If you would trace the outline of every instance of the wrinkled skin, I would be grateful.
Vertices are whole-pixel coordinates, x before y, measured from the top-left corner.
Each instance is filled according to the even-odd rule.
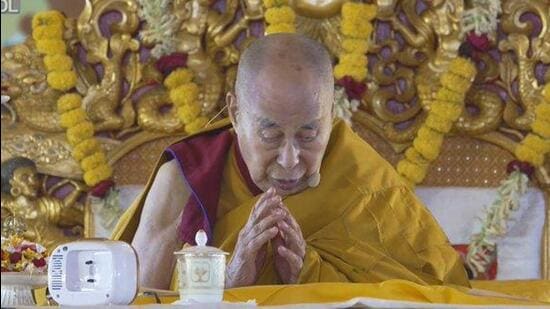
[[[233,257],[228,266],[227,273],[226,288],[253,285],[258,279],[259,273],[265,264],[267,251],[267,243],[270,239],[275,254],[275,266],[282,282],[287,283],[296,283],[298,276],[303,264],[303,259],[305,252],[305,241],[298,225],[283,204],[281,198],[274,189],[270,189],[260,197],[252,211],[245,227],[240,231]]]

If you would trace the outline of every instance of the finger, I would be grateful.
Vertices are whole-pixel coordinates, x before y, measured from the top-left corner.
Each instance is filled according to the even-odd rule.
[[[284,211],[286,215],[285,220],[290,226],[293,229],[301,235],[302,235],[301,229],[299,225],[293,216],[290,212],[290,210],[281,202],[279,206],[280,206],[283,211]]]
[[[293,229],[284,221],[278,223],[279,230],[281,230],[285,237],[285,243],[288,248],[297,254],[302,258],[305,254],[305,242],[301,234]]]
[[[276,236],[278,232],[278,228],[277,227],[273,227],[271,228],[266,230],[261,233],[257,236],[253,238],[248,242],[246,244],[246,248],[251,252],[255,253],[264,245],[270,240]]]
[[[302,258],[287,248],[283,246],[278,248],[278,252],[287,262],[291,269],[291,274],[292,272],[293,277],[297,276],[298,274],[301,270],[303,266],[303,262]]]
[[[284,216],[285,215],[281,212],[276,212],[264,218],[259,222],[250,227],[248,234],[250,236],[244,236],[247,237],[254,238],[260,234],[264,231],[272,227],[277,225],[277,223],[283,220]]]
[[[277,195],[273,195],[265,200],[258,204],[257,205],[253,211],[253,212],[251,220],[254,221],[258,221],[269,214],[270,211],[277,209],[281,201],[281,197]]]
[[[273,250],[274,253],[278,254],[278,248],[280,247],[284,247],[285,243],[284,244],[284,240],[281,235],[281,231],[279,231],[279,232],[271,241],[272,246]]]
[[[271,188],[268,190],[263,194],[262,194],[254,206],[251,211],[248,220],[247,224],[251,221],[253,221],[258,218],[258,212],[259,208],[261,208],[264,203],[275,196],[275,191]]]
[[[274,188],[270,188],[264,193],[263,193],[256,203],[253,209],[252,208],[252,213],[258,209],[260,205],[266,201],[274,196],[275,196],[275,190],[272,189]]]

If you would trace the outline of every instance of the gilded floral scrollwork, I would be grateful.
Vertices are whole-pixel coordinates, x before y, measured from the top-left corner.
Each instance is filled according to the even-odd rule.
[[[183,127],[169,101],[168,93],[162,84],[162,76],[155,67],[155,58],[147,54],[147,50],[161,43],[161,39],[147,39],[147,31],[153,31],[152,22],[144,20],[145,3],[162,3],[166,9],[160,12],[173,35],[165,54],[176,52],[186,54],[188,68],[192,70],[200,90],[199,100],[202,105],[202,116],[210,118],[221,110],[224,92],[232,89],[240,51],[256,36],[260,35],[264,10],[260,0],[226,0],[223,10],[213,8],[208,0],[171,0],[147,2],[136,0],[88,0],[79,18],[67,21],[65,38],[70,44],[70,52],[75,60],[75,66],[80,78],[77,89],[83,95],[86,112],[97,132],[103,132],[118,141],[120,147],[124,148],[124,139],[137,133],[149,132],[165,134],[183,133]],[[360,118],[375,125],[388,141],[395,144],[405,144],[411,141],[429,109],[441,74],[446,71],[449,61],[458,55],[460,46],[465,39],[463,16],[471,7],[473,1],[453,0],[422,1],[418,0],[377,0],[378,12],[369,54],[368,92],[359,111]],[[478,76],[466,99],[467,108],[454,127],[454,133],[480,136],[507,126],[517,131],[527,130],[540,95],[541,86],[550,76],[547,69],[550,59],[550,35],[548,31],[549,3],[542,1],[518,1],[506,0],[502,2],[501,34],[489,36],[498,41],[495,49],[489,53],[477,53]],[[31,39],[24,44],[2,49],[2,84],[11,98],[9,105],[16,114],[18,125],[47,134],[62,133],[55,103],[60,94],[47,87],[45,69]],[[338,55],[341,42],[339,27],[342,0],[313,1],[307,0],[293,0],[288,3],[296,13],[297,30],[324,43],[334,57]],[[526,14],[536,18],[525,18]]]
[[[536,72],[538,66],[550,64],[550,33],[548,29],[550,14],[550,5],[542,1],[530,1],[520,2],[511,0],[503,2],[502,30],[508,36],[499,42],[499,49],[504,57],[501,69],[501,84],[506,90],[509,98],[504,111],[504,119],[509,126],[516,129],[527,130],[534,119],[534,109],[541,97],[542,85],[545,81],[537,79]],[[535,19],[527,20],[523,19],[521,15],[528,14],[536,15]],[[517,111],[519,106],[523,112]],[[512,53],[516,60],[512,60]],[[515,89],[517,82],[517,92]]]
[[[48,87],[46,80],[46,73],[41,58],[35,50],[34,42],[28,41],[23,44],[10,47],[3,49],[1,58],[2,66],[2,94],[10,97],[10,105],[15,113],[14,115],[20,123],[34,130],[52,133],[58,133],[63,131],[60,125],[55,103],[59,96],[58,92]]]
[[[97,131],[112,130],[118,130],[132,126],[135,114],[129,96],[122,97],[123,80],[129,84],[129,94],[139,81],[139,73],[140,69],[138,52],[140,44],[133,36],[139,25],[139,20],[137,16],[137,6],[134,1],[126,0],[88,0],[84,9],[77,21],[78,42],[87,50],[87,61],[91,64],[101,64],[103,72],[101,82],[88,88],[84,101],[89,118],[93,121]],[[100,26],[100,19],[106,14],[113,11],[120,14],[119,21],[109,26],[110,37],[105,37]],[[122,111],[118,113],[119,107]],[[129,56],[125,55],[129,51]]]

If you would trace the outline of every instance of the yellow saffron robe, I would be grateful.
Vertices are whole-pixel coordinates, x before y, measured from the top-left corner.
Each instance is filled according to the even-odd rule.
[[[379,282],[391,279],[402,279],[421,284],[437,285],[444,284],[470,286],[461,258],[450,245],[447,238],[432,216],[409,188],[404,185],[391,165],[348,127],[345,122],[335,123],[321,167],[321,181],[318,187],[308,189],[298,194],[286,197],[283,201],[301,227],[307,247],[304,263],[298,283],[331,282]],[[253,207],[260,196],[252,196],[237,165],[233,150],[229,151],[223,175],[216,221],[213,233],[215,246],[227,252],[233,252],[239,232],[245,224]],[[113,234],[113,238],[131,242],[137,228],[146,193],[155,177],[151,177],[144,193],[123,216]],[[279,284],[270,253],[268,261],[262,271],[257,284]],[[227,125],[227,120],[212,127],[217,128]],[[156,169],[167,160],[161,157]]]

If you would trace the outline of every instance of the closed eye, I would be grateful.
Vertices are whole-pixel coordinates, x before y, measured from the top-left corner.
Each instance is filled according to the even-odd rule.
[[[260,132],[260,136],[263,142],[268,143],[274,143],[279,141],[283,137],[283,133],[278,130],[274,129],[265,129]]]
[[[298,138],[303,142],[310,142],[314,140],[318,135],[318,130],[306,129],[307,130],[303,130],[299,133]]]

